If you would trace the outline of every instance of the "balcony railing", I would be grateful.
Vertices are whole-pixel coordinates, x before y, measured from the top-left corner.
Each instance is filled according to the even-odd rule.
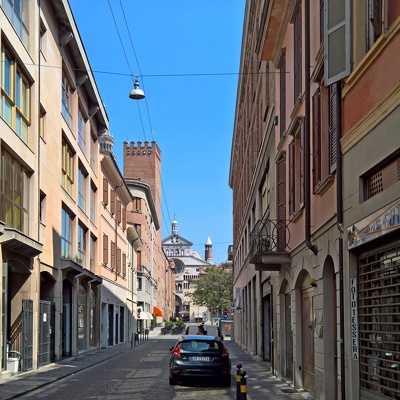
[[[281,220],[273,220],[268,219],[264,220],[259,220],[250,235],[251,240],[250,257],[250,262],[256,265],[256,270],[270,271],[279,270],[282,264],[286,264],[290,262],[288,243],[290,238],[290,232],[288,228],[289,221]]]

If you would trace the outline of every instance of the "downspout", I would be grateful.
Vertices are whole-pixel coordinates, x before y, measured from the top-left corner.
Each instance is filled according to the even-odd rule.
[[[309,0],[304,0],[305,16],[304,20],[305,30],[305,118],[304,125],[305,123],[304,136],[304,178],[305,210],[305,245],[316,255],[317,253],[317,246],[311,243],[311,214],[310,205],[311,201],[310,186],[310,142],[310,14],[310,9]]]
[[[118,260],[118,253],[117,249],[118,249],[117,243],[118,239],[118,227],[117,210],[118,198],[117,189],[123,186],[123,181],[121,181],[121,183],[115,187],[115,235],[115,263],[116,261],[115,270],[115,281],[119,280],[118,279],[118,270],[117,266]]]
[[[338,241],[339,247],[338,252],[339,274],[339,287],[340,309],[340,348],[341,370],[341,399],[346,400],[345,363],[345,342],[344,337],[345,333],[344,326],[345,321],[344,312],[344,260],[343,251],[344,247],[343,238],[341,235]],[[337,159],[336,169],[337,173],[337,222],[340,233],[342,236],[343,230],[343,177],[342,160],[341,141],[340,143],[341,135],[341,117],[342,119],[341,110],[341,90],[340,81],[337,85],[337,96],[338,102],[337,106],[338,114],[338,129],[336,137]]]

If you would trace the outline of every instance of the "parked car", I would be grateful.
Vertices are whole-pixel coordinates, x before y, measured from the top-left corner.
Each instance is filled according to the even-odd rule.
[[[174,385],[188,378],[202,378],[219,383],[228,388],[231,383],[231,361],[227,350],[222,341],[213,336],[205,335],[186,335],[180,337],[175,346],[170,348],[171,354],[169,364],[170,371],[169,380],[169,385]]]
[[[218,337],[220,340],[224,340],[221,332],[218,326],[214,324],[200,324],[201,325],[203,326],[207,334],[207,335],[212,336]],[[193,324],[187,324],[185,334],[188,335],[197,335],[198,329],[199,324]]]

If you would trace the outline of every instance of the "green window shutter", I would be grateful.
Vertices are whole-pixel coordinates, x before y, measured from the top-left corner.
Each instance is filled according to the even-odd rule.
[[[325,52],[324,56],[325,80],[325,85],[327,86],[342,79],[350,74],[351,66],[350,62],[351,38],[350,14],[351,10],[351,0],[325,0],[325,25],[324,46]]]

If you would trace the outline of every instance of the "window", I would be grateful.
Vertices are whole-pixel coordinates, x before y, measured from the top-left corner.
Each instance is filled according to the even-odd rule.
[[[126,277],[126,271],[127,273],[126,266],[127,264],[126,260],[127,262],[127,257],[125,253],[123,253],[122,256],[122,273],[123,277]]]
[[[299,119],[296,125],[294,128],[293,139],[289,146],[289,212],[292,217],[302,208],[304,200],[304,124],[303,119]]]
[[[97,209],[96,204],[97,206],[97,190],[92,181],[91,185],[90,200],[90,221],[95,224],[96,224]]]
[[[278,221],[286,221],[286,161],[285,156],[283,153],[279,158],[277,164],[277,213]],[[278,229],[278,247],[281,251],[285,250],[286,236],[286,229],[282,228],[283,229]],[[279,224],[280,226],[284,226],[284,224]]]
[[[340,126],[341,104],[340,86],[340,82],[337,82],[329,86],[329,124],[330,128],[329,133],[329,144],[330,152],[329,159],[330,171],[331,175],[336,170],[337,156],[337,141],[340,136]]]
[[[46,195],[44,192],[40,191],[40,207],[39,211],[40,215],[39,214],[40,221],[42,224],[46,224]]]
[[[110,244],[111,248],[111,269],[115,269],[116,267],[116,245],[112,240]]]
[[[109,261],[108,254],[108,236],[105,234],[103,234],[103,262],[106,266],[107,265]]]
[[[122,255],[122,253],[121,248],[117,247],[117,258],[116,267],[116,271],[119,275],[121,272]]]
[[[46,112],[42,105],[40,105],[40,111],[39,130],[40,136],[43,140],[45,137],[45,118]]]
[[[64,138],[62,141],[62,187],[66,190],[69,195],[72,195],[72,188],[74,181],[74,156],[72,148],[71,148]]]
[[[127,219],[126,208],[122,208],[122,227],[125,231],[127,223]]]
[[[279,123],[280,135],[281,138],[285,136],[286,128],[286,59],[284,54],[280,64],[280,119]]]
[[[26,47],[28,47],[29,33],[27,28],[29,19],[29,15],[28,12],[29,8],[28,4],[29,0],[2,0],[2,6],[7,16],[24,45]]]
[[[333,180],[330,168],[330,163],[326,160],[332,160],[334,150],[332,146],[336,147],[336,142],[330,141],[329,122],[329,89],[322,86],[320,86],[313,95],[312,100],[312,161],[313,183],[313,194],[323,194]]]
[[[90,165],[93,172],[97,173],[97,151],[98,153],[97,144],[97,139],[95,134],[92,130],[91,132],[90,139]]]
[[[95,237],[91,235],[90,236],[90,250],[89,248],[90,254],[90,271],[94,273],[96,273],[96,257],[97,241]]]
[[[71,101],[70,96],[71,92],[72,92],[70,83],[66,74],[64,70],[63,69],[62,76],[62,114],[67,123],[70,127],[72,126],[71,105]]]
[[[137,254],[137,271],[141,272],[140,271],[142,270],[142,266],[141,259],[142,259],[141,255],[141,251],[137,251],[136,256]]]
[[[142,288],[142,279],[141,277],[137,277],[137,290],[140,290],[141,292]]]
[[[78,144],[82,150],[85,155],[86,155],[86,124],[83,116],[81,110],[79,110],[78,115]]]
[[[122,222],[122,210],[121,212],[122,205],[120,200],[118,198],[117,200],[116,214],[116,218],[119,224],[120,223]]]
[[[295,18],[294,25],[294,104],[301,99],[302,93],[302,10],[300,5]]]
[[[20,231],[28,235],[29,221],[29,214],[28,210],[29,204],[29,178],[28,171],[23,168],[21,164],[2,148],[1,154],[0,177],[0,220],[4,221],[6,226]]]
[[[66,259],[71,259],[72,251],[72,220],[70,216],[67,211],[63,208],[62,211],[62,218],[61,241],[61,258]]]
[[[45,25],[42,19],[40,19],[40,23],[39,40],[39,47],[41,52],[43,56],[45,56],[47,51],[47,43],[46,38],[47,40],[46,34],[47,30]]]
[[[114,190],[112,188],[110,191],[110,210],[112,215],[115,215],[116,211],[116,194]]]
[[[78,205],[84,213],[86,210],[87,189],[87,178],[88,174],[87,173],[83,168],[82,166],[79,166],[78,171]]]
[[[4,46],[2,49],[2,60],[3,72],[1,78],[1,95],[0,114],[6,122],[27,145],[28,141],[28,127],[30,123],[30,117],[29,113],[30,103],[30,86],[27,78],[17,64],[16,60]]]
[[[86,252],[86,236],[87,232],[86,228],[79,224],[78,227],[78,252],[77,263],[81,265],[83,267],[85,267],[86,263],[85,264]]]
[[[108,190],[108,180],[105,178],[103,178],[103,201],[104,205],[108,205],[109,201]]]
[[[141,198],[137,197],[135,197],[133,198],[132,207],[132,211],[135,212],[141,212]]]
[[[382,34],[383,20],[383,13],[382,15],[383,7],[383,3],[382,5],[383,0],[367,0],[367,44],[367,49],[369,50]]]

